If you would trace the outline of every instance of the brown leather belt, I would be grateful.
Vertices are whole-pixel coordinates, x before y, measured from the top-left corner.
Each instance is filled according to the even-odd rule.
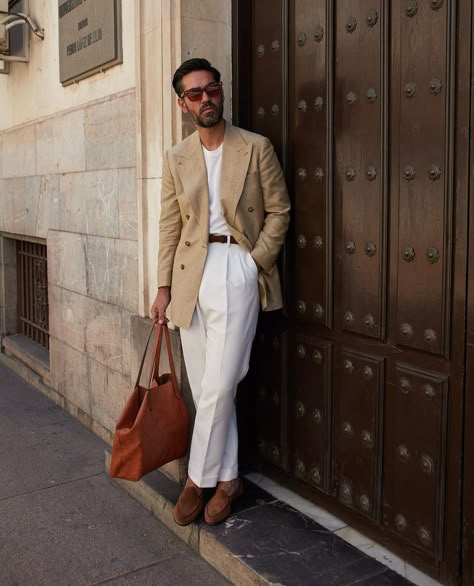
[[[225,235],[211,234],[209,236],[209,243],[227,243],[229,237]],[[230,236],[230,243],[235,244],[237,244],[237,242],[233,236]]]

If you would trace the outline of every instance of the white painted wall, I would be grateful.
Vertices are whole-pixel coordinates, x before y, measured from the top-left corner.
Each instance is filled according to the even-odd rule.
[[[9,75],[0,75],[0,131],[81,105],[130,88],[135,87],[135,0],[122,0],[122,27],[123,63],[71,85],[64,87],[59,82],[58,29],[58,0],[29,0],[29,14],[45,31],[45,37],[43,41],[31,33],[30,54],[29,64],[11,63]]]

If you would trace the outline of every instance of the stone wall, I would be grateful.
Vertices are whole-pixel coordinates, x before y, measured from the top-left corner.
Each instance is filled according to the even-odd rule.
[[[50,332],[49,374],[44,380],[56,394],[55,400],[109,441],[118,415],[129,393],[142,351],[141,342],[150,323],[146,317],[155,295],[162,164],[163,153],[193,129],[179,109],[170,83],[173,72],[182,61],[193,56],[205,56],[222,71],[226,98],[225,116],[231,117],[231,0],[122,0],[123,64],[64,88],[59,84],[57,66],[57,11],[52,5],[45,8],[43,0],[30,0],[30,12],[46,30],[45,41],[32,39],[29,64],[13,65],[9,75],[0,77],[0,237],[0,338],[15,328],[15,257],[12,237],[40,238],[47,243]],[[191,408],[177,331],[172,337],[178,370]],[[172,472],[179,478],[183,470]]]
[[[104,438],[114,427],[116,419],[130,391],[130,341],[131,319],[138,309],[138,282],[135,91],[124,92],[1,134],[0,201],[0,229],[5,235],[41,238],[47,242],[50,328],[50,377],[47,382],[75,408],[91,417],[103,430]],[[12,241],[3,238],[7,246]]]

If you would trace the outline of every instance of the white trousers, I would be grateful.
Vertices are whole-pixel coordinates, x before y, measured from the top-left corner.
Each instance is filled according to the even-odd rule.
[[[249,252],[235,244],[209,243],[208,250],[197,303],[189,330],[181,329],[181,339],[185,363],[196,411],[188,471],[189,476],[199,487],[215,487],[218,481],[231,480],[238,477],[238,439],[235,402],[237,387],[248,371],[251,348],[255,334],[259,310],[258,270]]]

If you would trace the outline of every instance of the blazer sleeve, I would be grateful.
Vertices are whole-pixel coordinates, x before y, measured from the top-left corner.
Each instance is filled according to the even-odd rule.
[[[282,170],[271,142],[265,137],[262,142],[259,158],[259,164],[260,182],[262,191],[265,217],[263,226],[251,254],[254,259],[264,270],[269,271],[276,261],[287,231],[290,219],[290,202],[286,185]]]
[[[178,202],[176,196],[176,191],[174,179],[171,171],[169,159],[169,153],[167,152],[163,159],[162,185],[161,198],[161,208],[159,226],[158,276],[158,287],[171,286],[174,259],[177,247],[180,239],[182,224],[181,216]]]

